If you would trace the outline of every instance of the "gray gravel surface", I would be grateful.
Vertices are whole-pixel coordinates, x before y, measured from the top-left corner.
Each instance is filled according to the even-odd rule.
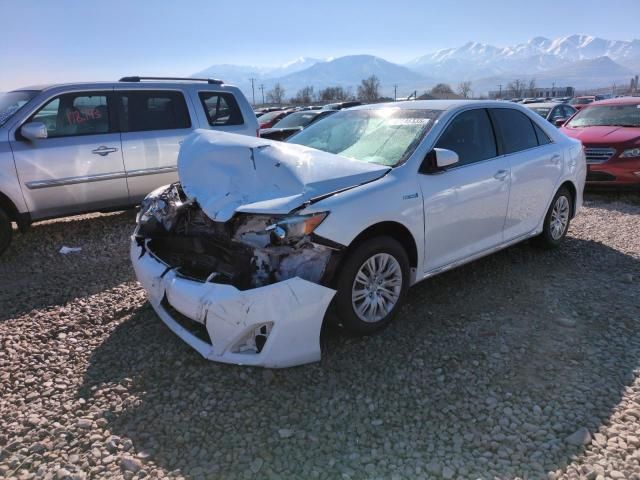
[[[423,282],[410,291],[408,302],[397,320],[379,336],[355,339],[332,329],[324,333],[321,363],[278,371],[222,365],[204,361],[157,320],[135,280],[126,254],[134,217],[133,212],[77,217],[37,224],[28,235],[19,235],[0,263],[0,478],[103,478],[355,478],[537,478],[640,479],[640,203],[637,196],[590,196],[561,250],[541,251],[526,243]],[[62,245],[83,247],[81,252],[64,256],[57,253]]]

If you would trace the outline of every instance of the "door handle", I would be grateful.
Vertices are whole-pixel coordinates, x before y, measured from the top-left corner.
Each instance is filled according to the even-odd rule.
[[[551,163],[556,164],[558,164],[560,162],[561,156],[558,154],[554,154],[551,158]]]
[[[500,170],[494,174],[494,177],[495,179],[503,181],[508,176],[509,172],[508,170]]]
[[[111,153],[118,151],[118,149],[114,147],[101,146],[91,151],[94,155],[95,154],[102,156],[105,156]]]

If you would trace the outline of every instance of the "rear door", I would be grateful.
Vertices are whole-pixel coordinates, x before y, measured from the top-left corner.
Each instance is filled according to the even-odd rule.
[[[163,185],[177,181],[177,159],[181,142],[192,130],[191,116],[183,92],[179,90],[138,89],[123,91],[116,90],[119,124],[121,132],[122,151],[131,203],[138,203],[151,191]]]
[[[505,225],[504,240],[509,241],[528,234],[535,229],[544,215],[561,173],[562,165],[562,152],[542,129],[524,113],[512,108],[492,108],[490,112],[495,126],[498,139],[508,160],[511,173],[511,185],[508,210]]]
[[[115,130],[114,99],[112,90],[100,90],[63,93],[49,99],[25,122],[43,122],[47,129],[47,138],[29,141],[21,137],[18,129],[11,140],[17,172],[27,205],[34,219],[58,216],[86,211],[117,208],[128,204],[128,195],[119,133]]]

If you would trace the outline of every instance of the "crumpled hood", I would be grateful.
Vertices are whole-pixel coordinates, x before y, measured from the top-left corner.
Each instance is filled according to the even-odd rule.
[[[313,198],[369,182],[382,177],[389,171],[390,167],[363,162],[302,146],[253,137],[209,130],[197,130],[184,140],[178,158],[178,173],[183,190],[190,199],[197,201],[202,209],[212,220],[226,222],[237,212],[275,214],[286,214]]]
[[[582,127],[574,128],[562,127],[560,131],[571,137],[579,140],[587,144],[614,144],[631,142],[640,139],[640,128],[634,128],[615,126],[593,126],[589,127]]]

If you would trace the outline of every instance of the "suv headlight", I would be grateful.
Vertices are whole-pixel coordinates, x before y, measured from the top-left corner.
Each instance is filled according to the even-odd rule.
[[[633,147],[635,148],[628,149],[622,152],[622,153],[619,158],[631,158],[640,157],[640,147]]]
[[[272,242],[276,244],[282,243],[288,240],[296,240],[312,233],[324,220],[328,216],[329,212],[322,212],[308,215],[297,215],[286,217],[279,221],[267,227],[266,230],[270,232]]]

